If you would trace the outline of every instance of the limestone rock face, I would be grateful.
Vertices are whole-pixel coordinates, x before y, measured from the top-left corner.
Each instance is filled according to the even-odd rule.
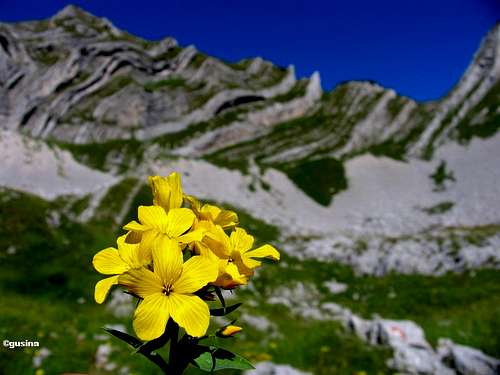
[[[158,42],[150,42],[132,36],[114,27],[108,20],[98,18],[74,6],[68,6],[48,20],[6,24],[0,24],[0,120],[3,128],[22,131],[36,137],[56,139],[72,143],[88,143],[132,138],[137,130],[140,138],[148,138],[169,132],[182,130],[193,122],[205,121],[213,117],[220,105],[241,96],[271,97],[288,91],[295,82],[294,70],[279,68],[261,59],[243,61],[236,64],[229,64],[201,53],[191,46],[182,49],[173,38],[166,38]]]
[[[96,143],[130,139],[149,140],[189,132],[197,135],[171,147],[172,154],[186,156],[204,156],[216,153],[223,158],[232,160],[250,156],[268,163],[281,163],[306,159],[319,153],[338,158],[347,158],[372,149],[398,158],[413,157],[431,157],[438,147],[451,141],[467,142],[474,136],[489,136],[498,129],[498,110],[493,104],[500,94],[500,25],[495,26],[484,40],[462,79],[446,97],[435,102],[419,103],[371,82],[349,82],[338,86],[331,93],[323,94],[318,73],[307,80],[296,81],[293,66],[285,70],[259,58],[228,63],[201,53],[193,46],[182,47],[170,36],[155,42],[143,40],[116,28],[109,20],[96,17],[74,6],[68,6],[48,20],[0,25],[0,127],[18,130],[35,137],[55,139],[67,143]],[[310,117],[309,126],[290,128],[285,133],[288,139],[284,142],[281,124]],[[239,111],[240,115],[221,124],[218,119],[229,109]],[[249,152],[244,146],[250,142],[263,146]],[[204,126],[201,131],[199,124],[216,121],[217,126]]]

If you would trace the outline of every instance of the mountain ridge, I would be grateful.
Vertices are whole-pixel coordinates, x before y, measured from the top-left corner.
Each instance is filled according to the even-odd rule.
[[[498,66],[499,23],[488,33],[463,77],[447,95],[436,101],[420,103],[370,81],[350,81],[339,85],[323,95],[318,72],[308,80],[297,80],[292,65],[286,71],[259,58],[243,60],[237,63],[227,63],[198,52],[194,46],[179,47],[175,39],[169,37],[153,42],[134,37],[116,28],[106,19],[98,18],[74,6],[68,6],[48,20],[24,22],[19,24],[1,24],[3,45],[7,55],[0,62],[1,99],[0,112],[4,128],[19,129],[32,136],[79,144],[88,144],[124,139],[148,140],[184,131],[196,124],[217,119],[221,108],[239,109],[250,114],[251,119],[238,119],[233,128],[230,145],[237,144],[239,134],[243,143],[253,136],[246,133],[250,129],[259,134],[286,122],[314,113],[318,108],[329,116],[345,104],[319,99],[330,96],[335,97],[349,86],[354,105],[379,87],[387,94],[379,97],[382,102],[370,109],[373,102],[368,100],[362,113],[332,119],[324,125],[328,129],[345,127],[344,132],[352,133],[350,143],[342,146],[320,141],[322,149],[329,148],[331,157],[344,158],[363,152],[374,152],[397,158],[415,157],[430,158],[435,147],[450,141],[464,141],[480,132],[494,133],[499,126],[491,125],[491,130],[464,125],[462,119],[477,116],[474,110],[488,94],[494,91],[499,78]],[[218,132],[203,135],[209,146],[203,148],[203,139],[192,149],[171,150],[173,154],[209,155],[221,148],[214,149],[210,140],[226,130],[223,126]],[[317,85],[316,95],[300,104],[301,109],[282,105],[305,95],[304,82]],[[17,48],[17,62],[24,61],[28,71],[16,71],[11,61]],[[29,39],[41,32],[46,41],[34,50]],[[80,46],[66,51],[59,46],[70,43]],[[35,74],[43,83],[37,85],[27,78]],[[255,121],[254,108],[261,111],[260,121]],[[40,93],[35,97],[27,97],[26,92]],[[341,123],[354,121],[353,126]],[[477,121],[492,122],[488,118]]]

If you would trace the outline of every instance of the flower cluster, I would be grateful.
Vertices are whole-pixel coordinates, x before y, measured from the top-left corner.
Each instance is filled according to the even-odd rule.
[[[238,226],[238,217],[235,212],[222,209],[214,205],[200,203],[195,197],[183,194],[180,175],[174,172],[167,177],[153,176],[148,178],[153,194],[153,205],[138,207],[138,221],[132,221],[123,227],[128,232],[117,238],[117,248],[110,247],[100,251],[93,257],[93,265],[97,271],[109,277],[99,281],[95,287],[95,299],[98,304],[103,302],[112,286],[119,285],[140,300],[134,315],[133,327],[140,340],[153,340],[164,334],[169,319],[184,329],[190,337],[204,337],[209,326],[210,312],[207,302],[212,291],[219,288],[230,289],[246,284],[256,268],[260,266],[263,258],[279,260],[280,254],[273,246],[265,245],[254,249],[254,237]]]

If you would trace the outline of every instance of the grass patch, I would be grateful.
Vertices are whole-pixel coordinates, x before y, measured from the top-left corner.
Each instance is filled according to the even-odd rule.
[[[434,173],[429,176],[434,182],[434,187],[433,191],[444,191],[446,188],[446,181],[456,182],[454,175],[453,171],[448,170],[447,167],[446,161],[442,160],[434,172]]]
[[[28,52],[34,60],[38,62],[47,67],[49,67],[55,64],[61,60],[66,58],[70,55],[67,51],[59,49],[55,46],[51,44],[48,44],[44,46],[32,47],[28,47]]]
[[[400,113],[403,108],[408,102],[406,98],[398,96],[396,96],[387,103],[387,110],[391,116],[392,120],[393,119]]]
[[[193,57],[190,62],[190,66],[196,69],[200,68],[203,63],[207,58],[207,55],[203,54],[204,53],[197,52]]]
[[[500,128],[500,114],[498,111],[498,105],[500,98],[500,83],[496,83],[493,87],[483,98],[459,123],[456,128],[456,137],[463,143],[470,141],[473,137],[486,138],[493,136]]]
[[[181,131],[163,135],[154,139],[154,143],[163,146],[161,147],[173,148],[181,146],[200,135],[204,133],[224,126],[238,120],[244,111],[241,107],[234,109],[228,110],[221,113],[209,120],[189,125],[188,127]]]
[[[235,70],[242,71],[246,70],[250,65],[252,63],[252,59],[243,59],[237,62],[225,62],[225,64]]]
[[[110,188],[99,204],[98,208],[97,208],[95,217],[93,219],[96,225],[108,225],[113,222],[114,226],[122,224],[116,221],[116,216],[122,209],[131,191],[139,182],[136,178],[129,177],[123,179],[118,183]]]
[[[270,65],[265,71],[256,73],[257,76],[263,77],[263,81],[261,85],[263,87],[271,87],[276,85],[282,81],[286,77],[287,73],[287,68],[278,66]]]
[[[74,200],[69,208],[71,213],[76,216],[77,216],[83,213],[84,211],[88,206],[90,202],[91,196],[90,194],[87,195],[81,198]]]
[[[421,209],[428,214],[431,215],[441,214],[446,212],[452,209],[455,204],[454,203],[454,202],[449,201],[445,201],[437,204],[433,206],[426,208]]]
[[[306,92],[307,82],[309,81],[305,80],[301,80],[296,83],[292,88],[292,89],[285,93],[274,97],[271,99],[275,102],[278,102],[283,103],[288,102],[296,98],[305,96]]]
[[[104,171],[108,171],[112,168],[117,168],[120,173],[126,172],[134,165],[141,162],[144,151],[149,144],[135,139],[129,139],[127,140],[114,140],[102,143],[77,144],[57,142],[51,142],[55,145],[70,152],[76,160],[94,169]]]
[[[301,162],[297,164],[279,164],[275,165],[276,168],[282,170],[297,186],[318,203],[327,207],[331,202],[333,195],[343,190],[347,189],[348,184],[345,175],[345,171],[342,162],[332,158],[321,159]]]
[[[173,77],[166,79],[157,81],[153,81],[145,83],[144,86],[145,91],[150,92],[160,91],[161,90],[167,88],[174,89],[172,88],[184,87],[186,84],[185,80],[181,77]]]
[[[168,50],[161,54],[154,57],[153,60],[153,61],[157,62],[158,61],[170,60],[176,57],[182,50],[182,48],[177,46],[175,46],[173,47],[168,49]]]
[[[100,99],[111,96],[125,87],[132,84],[135,84],[135,80],[129,76],[118,75],[114,77],[102,87],[96,91],[93,95]]]
[[[191,111],[192,111],[201,107],[207,103],[213,96],[214,98],[215,92],[211,90],[206,92],[198,94],[192,98],[189,106]]]
[[[123,221],[123,225],[133,220],[137,220],[138,216],[137,215],[137,210],[140,205],[153,205],[153,200],[152,193],[150,188],[148,184],[143,184],[134,197],[131,203],[130,208]]]

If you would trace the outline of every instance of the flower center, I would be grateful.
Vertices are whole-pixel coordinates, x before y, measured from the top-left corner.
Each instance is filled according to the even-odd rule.
[[[167,296],[170,295],[171,292],[173,292],[173,286],[171,285],[167,285],[163,287],[162,293]]]

